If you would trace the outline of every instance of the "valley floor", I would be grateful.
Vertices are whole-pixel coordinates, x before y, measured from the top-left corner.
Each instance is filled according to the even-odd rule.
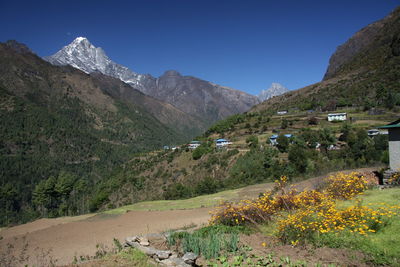
[[[82,256],[94,256],[98,250],[96,246],[112,248],[113,244],[113,237],[122,241],[128,236],[159,232],[186,227],[186,226],[206,224],[210,218],[211,207],[201,207],[203,208],[156,211],[129,211],[121,215],[107,213],[91,214],[73,217],[67,217],[52,219],[42,219],[26,224],[0,230],[0,265],[21,266],[23,262],[32,265],[43,266],[48,265],[50,261],[55,261],[56,265],[64,265],[72,263],[75,256],[78,260]],[[225,196],[217,193],[219,200],[234,200],[257,197],[259,193],[271,188],[273,184],[261,184],[230,191]],[[325,176],[321,176],[297,183],[298,189],[311,188],[319,183]],[[355,170],[358,171],[372,171],[372,168]],[[203,196],[208,199],[214,196]]]

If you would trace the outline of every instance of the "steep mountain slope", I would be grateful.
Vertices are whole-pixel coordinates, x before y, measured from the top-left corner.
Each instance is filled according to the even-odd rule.
[[[303,110],[312,109],[333,110],[337,107],[349,106],[362,107],[366,109],[373,107],[385,107],[390,109],[400,104],[400,7],[383,19],[363,29],[352,37],[343,45],[339,47],[337,52],[332,57],[327,72],[323,81],[274,98],[254,107],[252,111],[272,111],[284,108],[298,108]]]
[[[258,96],[258,98],[261,100],[259,101],[264,101],[269,99],[275,96],[281,95],[289,91],[287,88],[282,85],[278,83],[272,83],[270,87],[268,89],[264,90],[262,90]]]
[[[101,48],[97,48],[93,45],[84,37],[78,37],[70,44],[64,47],[54,55],[44,58],[48,61],[56,65],[70,65],[87,73],[98,72],[117,78],[148,95],[169,103],[186,113],[188,113],[202,122],[205,121],[208,125],[218,120],[233,114],[244,112],[259,102],[257,97],[226,87],[221,86],[190,76],[182,76],[176,71],[167,71],[160,78],[155,78],[150,75],[137,74],[129,69],[110,60]]]
[[[33,202],[41,200],[44,206],[66,205],[67,199],[62,197],[64,193],[74,191],[75,204],[67,211],[61,211],[50,216],[62,215],[68,213],[73,214],[88,211],[88,205],[81,207],[75,202],[88,203],[91,197],[91,187],[100,180],[106,179],[113,169],[136,153],[159,148],[166,144],[176,144],[186,140],[181,134],[167,127],[152,115],[148,110],[156,113],[163,112],[173,114],[179,120],[180,113],[170,106],[147,96],[118,80],[99,74],[91,76],[71,67],[57,67],[52,65],[31,53],[28,48],[15,42],[0,43],[0,175],[2,183],[0,193],[0,224],[29,220],[37,215],[32,208],[32,191],[44,179],[50,179],[50,183],[42,184],[44,193],[57,185],[57,190],[49,196],[37,195]]]
[[[388,23],[392,23],[389,21],[393,20],[393,16],[397,16],[393,13],[383,19],[373,23],[365,27],[356,33],[348,40],[343,44],[338,47],[335,52],[331,57],[329,61],[329,65],[326,72],[324,76],[324,80],[332,78],[336,76],[340,73],[342,68],[347,64],[359,53],[364,50],[371,49],[371,45],[375,40],[384,37],[381,36],[383,28]],[[386,36],[386,38],[390,38],[390,36]]]

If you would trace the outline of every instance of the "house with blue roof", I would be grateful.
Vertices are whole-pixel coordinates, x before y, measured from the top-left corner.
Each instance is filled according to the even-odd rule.
[[[226,147],[227,146],[232,144],[233,143],[226,139],[221,139],[223,138],[215,140],[216,146],[218,148]]]
[[[275,146],[276,145],[278,144],[277,140],[279,136],[280,135],[273,134],[275,135],[272,135],[269,139],[270,143]],[[293,135],[291,134],[285,134],[283,135],[289,139],[293,137]]]

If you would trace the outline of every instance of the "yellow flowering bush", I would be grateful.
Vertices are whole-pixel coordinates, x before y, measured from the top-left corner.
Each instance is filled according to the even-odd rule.
[[[264,193],[263,196],[255,200],[242,200],[237,204],[229,203],[224,203],[211,212],[212,216],[210,224],[221,224],[233,226],[234,225],[243,225],[250,222],[251,223],[256,224],[268,221],[270,220],[272,215],[276,214],[276,201],[271,197],[271,193]]]
[[[287,183],[287,178],[283,175],[280,180],[275,181],[276,184],[274,189],[270,192],[265,192],[262,196],[255,200],[241,200],[238,204],[228,203],[223,203],[213,211],[211,212],[212,216],[210,223],[212,224],[237,225],[244,225],[249,223],[256,224],[266,222],[271,220],[273,215],[280,211],[286,211],[298,209],[298,208],[310,205],[314,205],[321,202],[323,198],[323,194],[315,190],[305,191],[300,193],[293,189],[292,189],[287,192],[284,189]],[[281,192],[278,194],[272,192]]]
[[[243,200],[237,204],[225,203],[220,206],[212,213],[211,224],[239,225],[264,223],[276,219],[278,226],[278,237],[283,241],[294,245],[324,234],[347,231],[356,234],[365,235],[376,232],[384,224],[386,219],[398,214],[400,206],[382,206],[376,209],[366,206],[362,206],[359,202],[355,205],[347,208],[337,208],[336,199],[351,199],[360,194],[367,189],[367,183],[361,175],[357,173],[344,174],[340,173],[334,176],[329,177],[326,187],[322,191],[310,190],[299,192],[294,189],[286,190],[288,178],[284,176],[275,182],[274,190],[265,193],[256,200]]]
[[[325,191],[328,196],[333,199],[351,199],[357,195],[361,193],[367,189],[367,182],[363,177],[357,173],[353,172],[349,174],[340,173],[334,176],[330,176],[328,179],[328,184]]]
[[[396,206],[382,206],[377,209],[373,209],[369,207],[358,204],[344,209],[338,209],[334,201],[326,200],[318,205],[301,208],[294,213],[279,221],[278,222],[278,237],[283,241],[289,243],[307,240],[311,240],[316,236],[328,233],[336,233],[346,231],[363,235],[376,232],[385,222],[385,220],[397,214],[400,207]]]
[[[400,172],[396,172],[396,173],[392,175],[389,179],[388,183],[392,185],[400,185]]]

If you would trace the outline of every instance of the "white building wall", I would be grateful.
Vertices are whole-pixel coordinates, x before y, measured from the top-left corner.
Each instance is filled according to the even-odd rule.
[[[391,169],[396,171],[400,171],[400,128],[393,128],[389,129],[389,151],[390,167]]]

